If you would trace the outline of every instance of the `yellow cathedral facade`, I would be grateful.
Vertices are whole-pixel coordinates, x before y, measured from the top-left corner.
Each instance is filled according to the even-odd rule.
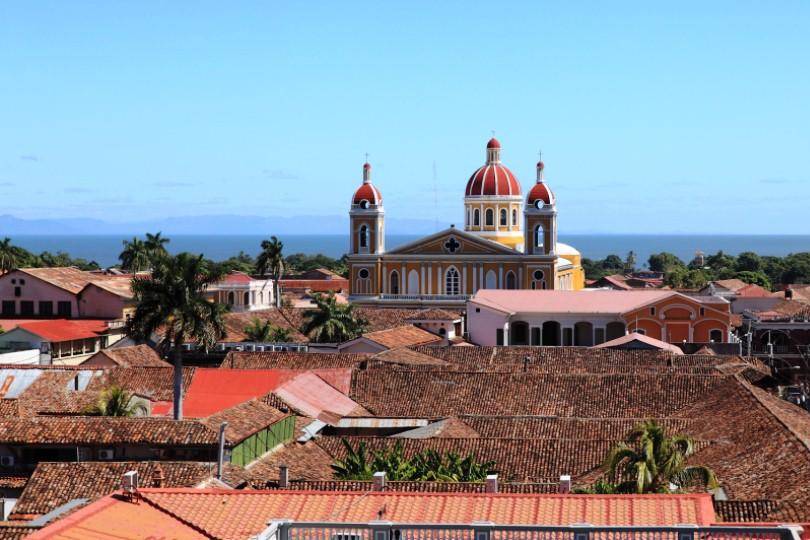
[[[557,213],[555,196],[545,181],[543,161],[537,162],[537,181],[524,198],[519,180],[501,161],[501,144],[493,137],[486,145],[486,163],[477,169],[468,180],[464,196],[464,228],[451,227],[389,251],[385,249],[385,216],[382,194],[371,181],[371,166],[366,162],[363,167],[363,181],[352,197],[350,212],[350,250],[348,256],[351,301],[360,304],[397,307],[426,306],[459,307],[479,289],[547,289],[578,290],[584,288],[584,272],[581,265],[581,254],[572,247],[557,241]]]

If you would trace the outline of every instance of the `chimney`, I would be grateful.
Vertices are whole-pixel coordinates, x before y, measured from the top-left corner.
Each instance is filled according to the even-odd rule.
[[[571,493],[572,486],[571,475],[561,475],[560,478],[558,488],[558,493],[563,494],[567,494]]]
[[[793,298],[793,291],[791,287],[786,285],[784,293],[784,296],[786,300],[792,300]]]
[[[499,489],[498,482],[498,474],[489,474],[486,476],[485,491],[487,493],[498,493]]]
[[[158,461],[155,465],[152,476],[152,481],[153,487],[158,488],[162,488],[164,480],[165,479],[163,470],[161,465]]]
[[[384,491],[386,487],[386,472],[375,472],[373,475],[373,491]]]
[[[134,470],[126,472],[123,476],[121,487],[124,492],[128,494],[135,494],[138,490],[138,472]]]
[[[285,489],[289,487],[289,467],[285,464],[281,464],[279,467],[279,479],[278,483],[279,487]]]

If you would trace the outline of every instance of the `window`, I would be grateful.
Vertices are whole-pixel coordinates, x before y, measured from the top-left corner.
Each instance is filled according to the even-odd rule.
[[[656,308],[654,306],[650,308],[650,315],[655,316],[656,312]]]
[[[249,293],[247,292],[245,292],[243,296],[243,303],[244,305],[248,305],[250,304],[250,300]]]
[[[704,307],[700,307],[699,312],[701,317],[705,315],[705,309]]]
[[[715,330],[711,330],[709,335],[710,337],[710,341],[713,342],[723,342],[723,334],[722,330],[714,329]]]
[[[235,303],[235,295],[233,291],[230,291],[228,294],[228,305],[233,306]]]
[[[496,329],[496,345],[499,346],[503,346],[504,344],[504,330],[499,328],[500,329]]]
[[[370,274],[369,270],[365,268],[361,268],[357,273],[358,278],[356,282],[355,292],[358,294],[369,294],[371,286],[370,283]]]
[[[518,210],[514,209],[512,211],[512,226],[517,226],[517,211]]]
[[[493,209],[487,209],[485,213],[485,225],[488,226],[493,226],[494,224],[494,213]]]
[[[368,209],[369,207],[369,201],[364,199],[365,200],[361,200],[360,204],[360,208],[363,209]]]
[[[535,252],[542,252],[542,249],[536,249],[539,248],[543,248],[544,244],[544,231],[542,225],[536,225],[534,231],[534,242]]]
[[[34,315],[34,301],[20,301],[20,314],[23,315],[30,316]]]
[[[11,300],[2,300],[2,306],[1,311],[3,316],[12,316],[16,314],[15,301]]]
[[[517,288],[516,277],[514,273],[515,272],[509,271],[506,275],[506,289],[515,289]]]
[[[390,294],[399,294],[399,288],[400,282],[399,275],[397,271],[392,271],[390,275]]]
[[[364,225],[360,227],[359,238],[359,244],[361,248],[368,248],[368,226]]]
[[[444,328],[440,328],[439,331],[439,335],[444,336],[446,335],[446,329]]]
[[[541,270],[535,270],[532,274],[532,279],[531,288],[537,290],[541,290],[546,288],[544,276],[544,272]]]
[[[21,295],[21,287],[17,286],[15,287],[14,288],[14,296],[16,297],[20,297]]]
[[[479,209],[475,209],[473,214],[474,226],[480,226],[480,211]]]
[[[451,267],[446,271],[445,282],[445,293],[449,295],[456,295],[460,294],[460,277],[458,271],[455,267]]]
[[[507,226],[508,224],[507,218],[508,214],[506,209],[501,209],[500,212],[500,226]]]
[[[53,316],[53,301],[40,301],[38,307],[38,312],[40,316]]]
[[[368,279],[369,275],[369,271],[366,269],[364,268],[359,270],[358,276],[362,279]]]
[[[72,306],[70,301],[59,301],[57,305],[57,313],[59,316],[70,317],[72,316]]]

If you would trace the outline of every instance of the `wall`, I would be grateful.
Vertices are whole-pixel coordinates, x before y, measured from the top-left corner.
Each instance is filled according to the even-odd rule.
[[[79,309],[76,295],[70,293],[64,290],[19,271],[13,271],[0,277],[0,302],[10,300],[15,301],[17,318],[20,318],[20,302],[27,300],[34,301],[34,314],[39,316],[39,301],[53,301],[53,314],[49,317],[57,317],[57,301],[70,301],[72,317],[78,317]],[[16,285],[21,288],[21,297],[15,297],[14,293]],[[20,286],[20,280],[24,280],[25,284]],[[17,283],[12,283],[13,279]]]
[[[88,285],[79,296],[79,313],[81,317],[93,318],[122,319],[124,310],[127,300],[121,297],[94,285]]]
[[[232,448],[230,454],[230,462],[236,465],[245,466],[254,461],[267,452],[279,445],[292,440],[295,432],[295,416],[288,416],[280,421],[260,431],[249,437]]]
[[[710,342],[710,330],[721,330],[723,334],[723,341],[728,341],[730,329],[730,304],[703,304],[683,295],[674,294],[656,303],[622,314],[630,332],[640,330],[647,336],[672,343],[679,343],[684,340],[688,342]]]
[[[508,319],[508,315],[504,313],[479,305],[473,302],[468,302],[467,307],[467,327],[469,339],[472,343],[482,346],[496,346],[496,330],[504,327]]]

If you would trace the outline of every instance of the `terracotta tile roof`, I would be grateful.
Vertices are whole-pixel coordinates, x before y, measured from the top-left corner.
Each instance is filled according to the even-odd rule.
[[[113,364],[124,367],[136,366],[155,367],[171,367],[171,364],[160,358],[159,354],[152,348],[148,345],[142,344],[133,346],[114,348],[110,348],[100,351],[88,359],[85,363],[91,363],[98,357],[103,357]]]
[[[0,539],[5,540],[21,540],[39,529],[39,527],[33,527],[26,521],[8,521],[4,522],[0,522]]]
[[[432,308],[427,309],[423,309],[415,312],[406,319],[408,321],[454,321],[462,319],[462,313],[442,309]]]
[[[367,319],[369,323],[368,331],[371,332],[393,328],[408,324],[410,319],[418,313],[424,310],[420,309],[379,308],[366,307],[359,307],[355,310],[357,314]]]
[[[396,349],[389,349],[376,354],[372,357],[372,361],[403,366],[417,366],[452,367],[450,363],[434,356],[422,353],[412,349],[404,348],[398,348]]]
[[[223,421],[228,423],[225,431],[225,437],[229,445],[234,445],[263,429],[280,421],[288,416],[276,408],[257,399],[253,399],[224,410],[200,420],[200,423],[217,433]]]
[[[145,489],[141,491],[143,503],[135,504],[113,496],[102,499],[73,515],[71,519],[53,523],[32,538],[45,538],[58,532],[68,538],[77,534],[118,534],[120,538],[163,536],[177,538],[198,538],[243,539],[257,535],[267,527],[267,521],[285,516],[295,521],[368,522],[378,518],[382,509],[386,519],[395,522],[445,523],[487,521],[503,524],[524,524],[569,525],[585,521],[598,525],[672,525],[685,522],[706,526],[716,520],[709,495],[619,495],[607,496],[585,495],[445,493],[348,492],[196,490],[186,489]],[[122,530],[121,523],[127,523],[129,527]]]
[[[389,349],[393,349],[403,347],[416,346],[441,341],[440,337],[432,333],[412,325],[404,325],[393,328],[363,334],[362,337]]]
[[[724,288],[730,291],[735,292],[746,287],[749,284],[739,279],[727,279],[723,280],[717,280],[712,282],[715,286]]]
[[[5,489],[19,489],[24,487],[28,481],[29,477],[27,474],[7,472],[0,473],[0,488]]]
[[[39,279],[74,294],[78,294],[87,284],[99,279],[103,280],[105,276],[101,276],[83,271],[73,267],[54,267],[52,268],[24,268],[18,269],[18,271]]]
[[[334,461],[331,455],[314,441],[311,440],[305,443],[291,442],[281,448],[250,464],[245,470],[250,477],[252,485],[257,488],[263,488],[278,481],[279,475],[279,467],[283,464],[288,466],[289,478],[299,480],[328,480],[333,478],[333,472],[331,465]]]
[[[55,417],[42,416],[29,418],[0,418],[0,442],[6,444],[89,445],[134,444],[192,446],[217,444],[217,433],[201,423],[189,420],[177,421],[160,418],[81,417]]]
[[[528,438],[602,440],[625,441],[627,435],[640,421],[636,418],[588,418],[545,416],[486,416],[464,415],[458,418],[480,435],[487,438]],[[691,420],[683,418],[656,418],[655,420],[671,433],[691,433]]]
[[[104,278],[94,278],[86,287],[96,286],[106,291],[123,298],[129,300],[134,297],[131,287],[131,276],[107,276]]]
[[[768,521],[768,515],[778,508],[778,502],[769,500],[739,500],[717,501],[713,502],[715,510],[720,521],[727,522],[763,522]]]
[[[247,336],[245,332],[245,328],[251,325],[255,319],[259,319],[262,323],[268,321],[276,327],[285,328],[291,331],[290,342],[299,343],[304,343],[308,341],[307,337],[300,332],[301,322],[300,314],[295,312],[298,310],[285,310],[270,309],[266,310],[259,310],[250,312],[228,313],[224,316],[224,321],[226,328],[226,336],[222,341],[235,342],[247,341]]]
[[[713,389],[723,385],[724,378],[713,375],[686,375],[675,372],[656,374],[606,374],[482,373],[388,370],[377,369],[354,373],[351,397],[375,415],[421,417],[448,416],[466,414],[644,418],[668,416]],[[638,392],[637,388],[645,388],[645,393]],[[614,398],[605,401],[607,394]]]
[[[120,488],[123,473],[133,470],[138,471],[140,486],[145,487],[156,487],[154,483],[158,474],[163,476],[162,487],[191,487],[196,486],[216,473],[216,463],[186,462],[143,462],[83,462],[79,463],[61,462],[43,462],[38,464],[18,500],[13,513],[17,519],[29,519],[45,514],[62,505],[76,498],[87,498],[93,500],[106,496]]]
[[[366,354],[344,353],[318,353],[286,352],[247,352],[230,351],[219,367],[223,368],[258,369],[306,369],[304,370],[323,368],[352,368],[370,357]]]
[[[243,272],[236,271],[232,271],[223,278],[219,283],[232,283],[249,284],[254,279],[251,276]]]
[[[173,366],[165,367],[139,367],[119,367],[105,370],[103,376],[93,379],[86,390],[96,396],[101,391],[112,385],[118,385],[129,391],[148,398],[154,401],[173,401],[173,378],[174,370]],[[185,394],[190,384],[195,370],[194,367],[183,367],[183,389]]]
[[[95,338],[109,333],[108,321],[100,319],[53,319],[33,322],[22,323],[17,327],[25,330],[50,342],[59,342],[84,339]]]
[[[748,284],[741,288],[736,291],[736,296],[741,297],[757,297],[762,298],[771,296],[771,292],[758,285],[754,284]]]

